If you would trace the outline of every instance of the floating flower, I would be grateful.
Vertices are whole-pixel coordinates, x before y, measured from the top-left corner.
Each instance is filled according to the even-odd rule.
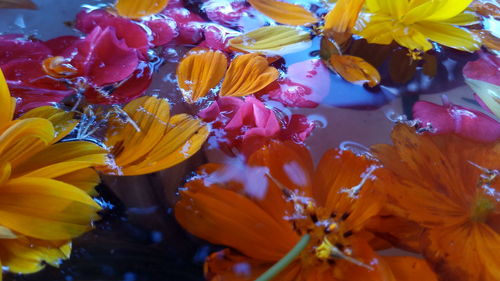
[[[214,137],[218,143],[223,144],[222,150],[231,151],[232,148],[236,148],[247,155],[261,147],[265,143],[279,134],[280,130],[280,124],[274,112],[254,97],[249,96],[244,99],[233,97],[222,97],[200,112],[199,116],[207,122],[213,122],[212,127]]]
[[[135,19],[156,14],[160,12],[165,9],[168,4],[169,0],[144,0],[140,1],[132,0],[117,0],[115,7],[119,15],[123,17]]]
[[[389,172],[385,177],[379,176],[389,196],[391,205],[399,209],[402,217],[417,223],[425,229],[419,240],[423,254],[443,280],[491,281],[500,279],[500,231],[499,227],[500,209],[500,187],[498,179],[500,163],[500,144],[498,140],[490,143],[480,143],[462,138],[453,134],[440,135],[418,134],[415,129],[403,124],[397,124],[392,133],[393,145],[382,144],[373,146],[374,154]]]
[[[463,73],[466,83],[475,91],[478,100],[483,107],[495,114],[497,118],[500,118],[500,77],[499,73],[500,65],[500,58],[494,55],[482,52],[480,52],[480,57],[478,60],[469,62],[463,67]]]
[[[212,243],[230,247],[208,257],[205,264],[205,273],[208,280],[255,280],[274,263],[284,257],[297,243],[303,250],[295,253],[296,259],[287,259],[291,263],[277,276],[275,280],[407,280],[402,272],[409,273],[410,266],[397,267],[401,272],[392,271],[386,260],[376,254],[366,239],[364,225],[371,218],[377,215],[383,203],[383,196],[375,190],[374,171],[377,167],[375,162],[348,151],[331,150],[326,153],[315,170],[310,154],[304,146],[291,143],[274,143],[264,147],[250,156],[247,168],[229,177],[223,175],[235,165],[209,164],[201,168],[197,176],[188,182],[175,209],[175,215],[180,224],[193,234]],[[419,271],[412,270],[413,277],[418,276],[419,280],[437,280],[421,259],[404,260],[396,258],[403,265],[411,260]],[[246,186],[239,180],[254,174],[256,169],[263,171],[264,183],[257,186]]]
[[[394,41],[400,45],[411,50],[426,51],[433,48],[431,41],[456,49],[470,52],[478,49],[481,45],[470,32],[459,27],[465,25],[470,25],[476,21],[475,15],[463,11],[468,7],[472,0],[461,0],[457,1],[445,0],[426,0],[422,1],[416,0],[398,0],[390,1],[376,0],[366,1],[366,3],[370,17],[368,21],[364,26],[357,28],[357,34],[366,39],[371,43],[387,45]]]
[[[424,101],[420,101],[416,102],[413,108],[414,118],[420,122],[421,127],[427,127],[433,134],[455,134],[465,138],[482,142],[490,142],[500,139],[500,123],[497,121],[481,112],[460,106],[452,104],[444,98],[443,106]]]
[[[203,49],[195,49],[182,59],[177,69],[177,81],[185,100],[191,104],[206,96],[211,89],[215,88],[224,76],[224,80],[218,92],[219,96],[236,96],[240,97],[256,93],[278,78],[279,74],[276,68],[270,66],[267,60],[263,57],[257,54],[249,54],[241,55],[233,59],[227,70],[227,59],[225,55],[219,51],[214,51]]]
[[[111,158],[107,166],[99,167],[102,172],[113,175],[138,175],[156,172],[173,166],[189,158],[201,148],[209,133],[207,126],[201,121],[186,114],[170,115],[170,105],[166,100],[153,97],[145,96],[128,103],[123,109],[127,116],[113,116],[109,122],[104,142],[109,149]]]
[[[4,269],[16,273],[32,273],[40,270],[47,264],[57,266],[60,260],[69,258],[70,240],[92,229],[92,222],[98,218],[99,205],[87,194],[99,183],[99,177],[91,167],[104,164],[106,151],[91,142],[77,141],[57,142],[69,133],[77,124],[70,114],[51,107],[42,107],[29,112],[20,119],[13,120],[15,101],[10,95],[3,75],[0,71],[0,224],[0,261]]]

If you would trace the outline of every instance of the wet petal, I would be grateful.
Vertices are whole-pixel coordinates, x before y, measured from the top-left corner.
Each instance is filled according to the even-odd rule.
[[[0,130],[12,120],[14,114],[15,106],[15,101],[11,96],[4,76],[2,71],[0,69],[0,126]]]
[[[229,41],[231,47],[249,52],[260,52],[271,55],[282,55],[295,52],[306,49],[311,45],[309,32],[308,33],[296,28],[288,26],[281,26],[265,26],[234,38]]]
[[[53,141],[54,143],[60,140],[66,136],[78,125],[78,121],[74,117],[74,112],[68,112],[57,108],[52,106],[43,106],[31,110],[22,115],[19,119],[37,118],[41,118],[49,120],[52,124],[54,128],[56,136]]]
[[[192,103],[207,95],[208,91],[215,87],[223,77],[227,67],[227,59],[225,55],[218,51],[202,50],[204,49],[192,52],[182,59],[177,69],[177,82],[183,93],[184,98],[187,102]]]
[[[465,30],[446,23],[429,22],[420,22],[413,25],[413,27],[421,33],[427,38],[440,44],[460,50],[472,52],[480,48],[481,44],[471,33]]]
[[[346,55],[332,55],[329,61],[333,69],[341,76],[346,80],[352,83],[357,83],[361,84],[366,83],[371,87],[373,87],[380,83],[381,78],[379,72],[370,64],[363,59],[359,57],[352,56]]]
[[[397,281],[419,281],[423,280],[430,281],[437,281],[438,279],[435,273],[431,269],[427,263],[424,259],[408,256],[385,256],[380,258],[386,263],[387,263],[392,273]]]
[[[246,54],[237,57],[232,61],[224,79],[219,96],[244,96],[252,94],[264,88],[279,77],[279,73],[278,70],[270,66],[267,59],[257,54]]]
[[[294,25],[309,25],[317,22],[318,20],[313,14],[301,6],[284,2],[273,0],[249,0],[248,2],[256,9],[267,16],[278,22],[283,24]]]
[[[169,0],[143,0],[139,1],[135,0],[118,0],[115,7],[119,15],[123,17],[135,19],[139,19],[139,18],[159,13],[164,9],[165,9],[168,4]]]

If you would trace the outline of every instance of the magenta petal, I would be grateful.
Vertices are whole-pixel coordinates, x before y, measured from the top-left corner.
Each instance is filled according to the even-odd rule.
[[[145,63],[141,63],[138,68],[129,78],[119,85],[105,85],[101,91],[96,91],[95,89],[89,88],[84,94],[90,103],[99,104],[121,104],[126,103],[142,95],[149,87],[152,81],[152,73],[150,68]]]
[[[429,102],[419,101],[414,106],[413,110],[415,118],[422,122],[422,126],[429,124],[436,130],[432,133],[439,134],[445,134],[454,133],[462,137],[482,142],[489,142],[498,140],[500,137],[500,123],[497,121],[481,112],[456,105],[450,104],[441,106]]]
[[[73,89],[69,88],[62,82],[47,76],[43,70],[40,62],[36,60],[26,59],[18,59],[2,66],[2,71],[3,71],[12,95],[18,99],[18,105],[15,110],[19,113],[40,106],[62,101],[65,97],[75,93]]]
[[[208,0],[203,4],[203,8],[206,14],[210,20],[216,23],[227,26],[232,26],[236,25],[245,12],[249,9],[244,1],[218,0]]]
[[[192,12],[187,9],[179,7],[169,8],[163,11],[162,13],[174,19],[177,24],[179,34],[178,39],[181,43],[189,44],[193,44],[197,43],[201,40],[203,36],[204,20],[199,16]]]
[[[52,54],[52,56],[60,56],[70,47],[77,41],[81,39],[80,38],[75,36],[61,36],[44,42],[45,45],[51,50]]]
[[[157,19],[145,22],[145,23],[151,31],[153,36],[152,44],[155,46],[159,46],[164,45],[168,43],[172,40],[178,35],[176,22],[172,19],[168,17],[164,17],[166,18]]]
[[[229,45],[228,43],[230,39],[239,35],[239,33],[219,26],[212,25],[205,27],[204,34],[205,40],[199,45],[202,47],[209,48],[215,50],[219,50],[225,52],[230,52]]]
[[[136,51],[128,46],[117,38],[113,28],[107,28],[103,30],[97,26],[86,38],[75,43],[75,45],[67,50],[65,56],[70,57],[76,50],[77,54],[72,59],[71,64],[81,71],[81,76],[87,77],[89,82],[97,86],[114,83],[125,79],[131,75],[137,68],[139,61],[138,56]]]
[[[285,128],[281,130],[280,135],[280,140],[291,140],[295,142],[304,142],[310,135],[314,129],[316,125],[312,122],[305,116],[300,114],[294,114],[290,117],[287,117],[285,121]]]
[[[116,31],[117,37],[120,39],[124,39],[126,43],[129,47],[138,49],[144,57],[145,55],[146,57],[149,44],[148,36],[146,30],[137,24],[127,19],[115,16],[103,10],[95,10],[91,11],[82,11],[77,15],[75,27],[81,31],[88,34],[93,31],[95,27],[100,26],[103,30],[107,27],[113,27]]]
[[[270,99],[282,102],[285,106],[307,108],[314,108],[320,103],[330,90],[330,76],[329,71],[319,59],[313,59],[292,64],[288,67],[287,78],[278,82],[273,86],[262,92],[268,94]],[[321,84],[317,82],[321,80]]]
[[[4,35],[0,37],[0,65],[2,65],[16,59],[29,59],[41,61],[51,55],[51,51],[43,42],[37,41],[28,41],[18,37],[18,35]]]
[[[466,78],[478,80],[486,82],[500,86],[500,77],[499,73],[500,65],[500,57],[487,53],[481,52],[479,60],[469,62],[464,66],[463,70],[463,74]]]

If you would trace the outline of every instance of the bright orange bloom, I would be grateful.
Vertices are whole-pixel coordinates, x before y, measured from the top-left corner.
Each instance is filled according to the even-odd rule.
[[[275,280],[435,280],[433,274],[419,258],[396,258],[385,259],[377,255],[367,241],[372,236],[364,230],[365,222],[377,215],[384,201],[382,195],[376,192],[374,172],[377,168],[377,163],[348,151],[333,150],[327,151],[315,170],[308,149],[298,144],[273,142],[250,156],[248,165],[240,170],[234,164],[226,165],[208,164],[201,168],[198,175],[187,184],[175,209],[176,218],[188,231],[215,244],[225,245],[231,248],[211,255],[206,262],[206,275],[209,280],[254,280],[272,265],[282,258],[299,240],[302,235],[309,234],[311,238],[305,249]],[[401,265],[397,272],[390,269],[391,263]],[[257,177],[265,181],[253,186]]]
[[[110,118],[104,142],[110,151],[110,160],[107,165],[99,168],[102,172],[113,175],[138,175],[156,172],[173,166],[188,159],[200,149],[207,138],[209,133],[207,125],[200,120],[187,114],[170,115],[170,106],[167,100],[149,96],[145,96],[128,103],[123,110],[126,116],[116,115]]]
[[[19,119],[13,119],[15,101],[10,95],[3,75],[0,70],[0,263],[11,272],[20,273],[32,273],[40,270],[47,264],[58,266],[59,260],[68,258],[71,247],[69,243],[74,238],[90,230],[92,222],[99,218],[97,212],[101,208],[88,194],[99,181],[99,177],[92,167],[104,164],[106,151],[95,144],[82,141],[58,142],[74,128],[78,122],[72,119],[72,115],[61,110],[51,107],[40,107],[27,113]]]
[[[219,93],[220,96],[246,96],[257,92],[264,88],[279,77],[278,70],[270,66],[267,60],[263,57],[257,54],[245,54],[234,58],[227,70],[227,58],[222,52],[203,49],[195,49],[190,52],[180,63],[177,69],[177,80],[186,101],[191,103],[196,102],[207,95],[209,91],[217,86],[223,77],[225,77]]]
[[[420,237],[420,245],[424,255],[444,280],[491,281],[500,279],[500,185],[498,179],[500,164],[500,142],[488,143],[478,143],[464,139],[454,135],[439,135],[419,134],[414,129],[400,123],[395,128],[392,134],[394,145],[377,145],[373,147],[374,153],[390,172],[382,179],[393,206],[399,209],[400,215],[417,223],[425,229]]]

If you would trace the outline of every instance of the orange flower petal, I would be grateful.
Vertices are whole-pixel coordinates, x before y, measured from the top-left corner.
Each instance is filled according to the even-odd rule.
[[[388,264],[394,276],[396,281],[437,281],[438,279],[435,273],[431,269],[427,263],[424,259],[408,256],[385,256],[387,257],[382,257],[383,261]]]
[[[267,16],[278,22],[283,24],[300,26],[309,25],[317,22],[318,20],[313,14],[301,6],[284,2],[273,0],[248,0],[249,3],[256,9]]]
[[[177,221],[191,233],[214,244],[226,245],[235,249],[249,257],[263,261],[274,262],[283,257],[297,242],[299,238],[291,228],[290,224],[286,226],[277,221],[254,202],[247,197],[227,188],[216,185],[205,186],[203,178],[189,182],[181,193],[181,200],[176,204],[175,213]],[[284,200],[281,196],[274,200]],[[232,181],[225,185],[231,187]]]
[[[327,151],[323,156],[314,175],[314,196],[318,203],[326,208],[326,213],[336,212],[338,216],[349,213],[346,222],[353,231],[359,231],[370,218],[378,214],[383,205],[384,199],[383,195],[379,192],[374,179],[375,173],[378,168],[375,162],[363,156],[358,156],[349,150],[343,151],[335,149]]]
[[[167,0],[118,0],[115,7],[119,15],[123,17],[135,19],[139,19],[139,18],[159,13],[167,6],[169,1]]]
[[[278,70],[273,67],[269,66],[268,61],[263,57],[257,54],[246,54],[237,57],[232,61],[227,72],[222,85],[219,96],[246,96],[257,92],[264,88],[277,79],[279,76]]]
[[[234,49],[241,50],[247,52],[257,52],[272,56],[288,54],[289,53],[295,52],[309,48],[311,44],[311,37],[309,33],[294,27],[278,25],[274,26],[265,26],[239,36],[234,38],[229,41],[229,45]]]
[[[182,59],[177,69],[177,82],[187,103],[194,103],[206,95],[210,89],[214,88],[220,81],[222,79],[227,68],[227,58],[222,52],[202,49],[198,49],[198,50],[190,52],[186,57]]]
[[[362,58],[348,55],[332,55],[329,61],[333,69],[341,76],[346,80],[352,83],[367,83],[371,87],[373,87],[380,83],[381,78],[379,72],[371,64],[367,62]]]
[[[340,0],[336,2],[334,9],[330,10],[325,17],[324,31],[326,35],[335,39],[336,38],[340,37],[334,34],[352,33],[352,29],[357,21],[359,13],[365,1],[366,0]],[[342,44],[342,42],[337,42],[338,44]]]
[[[64,78],[72,76],[78,73],[78,69],[77,69],[69,63],[69,60],[61,56],[54,57],[50,57],[44,60],[42,64],[44,71],[49,75],[53,77],[60,78]]]

